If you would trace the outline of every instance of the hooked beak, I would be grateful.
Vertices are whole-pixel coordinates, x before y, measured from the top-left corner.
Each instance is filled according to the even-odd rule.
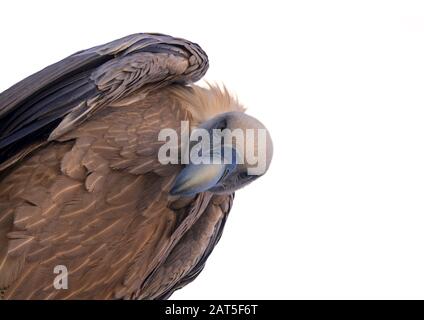
[[[192,163],[183,168],[181,172],[178,175],[170,191],[170,195],[187,196],[192,196],[198,193],[206,191],[216,186],[237,168],[235,162],[226,164],[224,161],[214,161],[211,163],[204,163],[194,164]]]

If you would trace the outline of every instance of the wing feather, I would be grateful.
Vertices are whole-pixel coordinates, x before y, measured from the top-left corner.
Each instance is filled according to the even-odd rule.
[[[200,79],[208,69],[207,55],[198,45],[186,40],[160,34],[134,34],[91,49],[78,52],[28,77],[0,94],[0,164],[4,162],[27,146],[46,139],[54,140],[79,125],[99,110],[134,93],[146,94],[152,90],[174,83],[191,83]]]
[[[166,260],[152,272],[145,282],[140,294],[138,298],[147,299],[167,299],[177,290],[183,287],[194,280],[204,268],[206,261],[221,237],[229,211],[230,211],[234,194],[227,196],[214,196],[201,216],[183,236],[173,248]]]

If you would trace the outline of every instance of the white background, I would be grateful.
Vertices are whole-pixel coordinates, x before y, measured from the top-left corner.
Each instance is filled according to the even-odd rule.
[[[160,32],[186,38],[199,43],[210,56],[210,69],[205,79],[225,83],[248,108],[249,113],[259,118],[270,130],[274,140],[275,154],[271,168],[266,176],[237,194],[223,237],[198,279],[172,296],[177,299],[230,298],[288,299],[307,298],[424,298],[424,7],[417,2],[399,1],[183,1],[39,1],[1,1],[0,92],[26,76],[74,52],[136,32]]]

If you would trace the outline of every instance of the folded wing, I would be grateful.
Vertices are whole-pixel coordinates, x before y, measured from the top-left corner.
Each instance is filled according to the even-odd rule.
[[[109,43],[76,53],[28,77],[0,94],[0,164],[4,162],[27,146],[36,142],[56,139],[80,124],[102,108],[122,99],[135,92],[141,95],[172,83],[189,83],[197,81],[206,73],[208,66],[207,54],[197,45],[186,40],[160,34],[134,34]]]

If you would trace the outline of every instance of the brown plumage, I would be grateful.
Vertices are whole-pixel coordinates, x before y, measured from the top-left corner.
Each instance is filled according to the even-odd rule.
[[[163,128],[180,128],[180,121],[189,120],[192,128],[220,113],[231,111],[243,112],[242,108],[226,91],[212,86],[206,89],[189,84],[201,78],[207,70],[207,57],[200,47],[185,40],[157,34],[136,34],[110,43],[77,53],[20,82],[0,95],[0,288],[4,299],[150,299],[167,298],[176,290],[194,279],[202,269],[208,256],[219,239],[233,200],[233,192],[224,193],[202,192],[186,197],[170,196],[169,192],[182,165],[160,165],[157,156],[162,142],[158,141],[158,133]],[[67,266],[69,288],[65,290],[54,289],[53,282],[56,276],[53,272],[56,265]]]

